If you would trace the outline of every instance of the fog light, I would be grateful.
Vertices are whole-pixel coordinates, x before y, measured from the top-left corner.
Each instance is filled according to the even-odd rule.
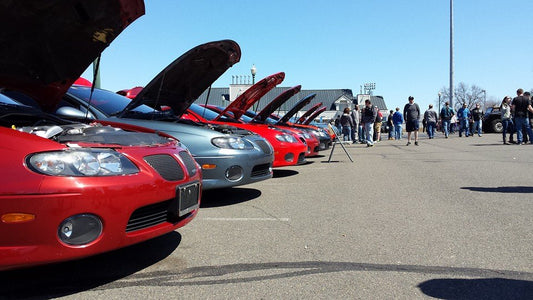
[[[293,162],[294,160],[294,155],[293,153],[289,153],[285,155],[285,160],[288,162]]]
[[[61,241],[67,244],[72,245],[83,245],[91,243],[95,240],[101,235],[103,227],[101,220],[97,216],[88,214],[80,214],[68,218],[63,221],[60,225],[58,229],[58,235]]]
[[[242,179],[244,173],[242,168],[238,166],[232,166],[228,168],[225,173],[226,178],[231,181],[238,181]]]

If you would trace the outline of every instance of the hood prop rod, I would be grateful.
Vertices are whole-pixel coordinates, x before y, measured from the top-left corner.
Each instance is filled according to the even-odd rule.
[[[89,111],[91,106],[92,98],[94,91],[96,83],[98,76],[99,68],[100,64],[101,54],[95,59],[96,64],[93,69],[93,78],[91,86],[90,95],[89,95],[87,111],[85,113],[85,119],[86,123],[88,121],[88,117]]]
[[[209,99],[212,86],[210,85],[208,89],[208,93],[206,99],[203,112],[202,113],[202,118],[204,118],[205,112],[207,108],[207,106]]]

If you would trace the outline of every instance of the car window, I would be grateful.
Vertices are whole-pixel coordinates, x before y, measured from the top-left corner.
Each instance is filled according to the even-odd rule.
[[[132,101],[128,98],[110,91],[98,89],[95,89],[91,97],[91,89],[87,87],[78,86],[74,86],[69,89],[69,93],[88,104],[90,99],[90,105],[95,107],[101,111],[109,116],[114,115],[121,112]],[[150,113],[154,112],[154,109],[146,105],[141,105],[132,110],[133,111],[144,113]]]

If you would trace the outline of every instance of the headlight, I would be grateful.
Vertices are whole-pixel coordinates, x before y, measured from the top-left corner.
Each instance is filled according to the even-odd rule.
[[[297,139],[291,135],[289,134],[278,134],[277,136],[276,134],[276,139],[282,142],[295,143],[297,142]]]
[[[303,132],[303,135],[305,139],[311,139],[311,135],[309,133],[305,132]]]
[[[225,149],[238,149],[236,150],[252,149],[253,145],[240,138],[234,137],[218,137],[212,139],[212,144],[216,146],[217,147]]]
[[[31,155],[27,160],[28,166],[34,171],[42,174],[56,176],[112,176],[129,174],[133,174],[139,171],[137,167],[123,155],[112,150],[106,149],[85,149],[83,150],[70,150],[40,153]]]

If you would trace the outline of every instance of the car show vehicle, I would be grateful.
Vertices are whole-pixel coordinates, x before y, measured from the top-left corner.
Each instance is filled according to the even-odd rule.
[[[191,106],[189,113],[196,113],[195,118],[212,124],[229,125],[254,132],[268,140],[274,149],[274,158],[273,167],[279,167],[300,164],[305,162],[305,156],[307,149],[307,145],[290,131],[280,129],[270,125],[245,123],[239,120],[253,104],[278,84],[283,81],[285,74],[281,72],[266,77],[250,87],[234,100],[226,108],[222,108],[210,105],[198,106]],[[216,115],[207,114],[207,111],[216,112]]]
[[[499,106],[494,106],[486,109],[485,116],[484,114],[482,125],[484,133],[485,132],[487,132],[502,133],[503,129],[503,125],[501,119],[501,110]]]
[[[0,48],[0,139],[0,160],[2,184],[0,190],[0,271],[82,258],[121,248],[167,234],[189,223],[197,215],[201,193],[201,171],[187,149],[172,137],[148,129],[109,122],[82,123],[68,121],[44,112],[54,110],[66,90],[123,29],[144,13],[144,2],[136,1],[98,0],[81,2],[63,1],[44,2],[28,0],[23,3],[3,1],[3,8],[11,11],[3,21],[11,26],[2,29],[0,38],[7,47]],[[81,49],[73,56],[71,49]]]
[[[61,103],[62,107],[57,112],[60,116],[71,118],[83,118],[87,115],[93,119],[103,119],[145,127],[166,133],[180,140],[189,150],[202,169],[204,190],[237,186],[272,178],[273,149],[270,144],[258,134],[232,126],[207,124],[179,118],[206,88],[231,66],[239,61],[241,53],[238,44],[230,40],[222,40],[197,46],[178,58],[157,75],[146,87],[120,91],[132,99],[110,91],[82,86],[72,86]]]
[[[299,92],[299,89],[295,90],[299,86],[289,89],[281,94],[255,116],[253,116],[252,123],[266,123],[283,128],[289,128],[293,130],[297,130],[313,137],[318,143],[313,143],[313,148],[312,152],[315,156],[319,151],[328,149],[331,145],[332,141],[329,135],[319,128],[311,125],[303,125],[290,122],[291,119],[304,107],[309,104],[316,95],[317,94],[310,94],[299,101],[282,117],[273,116],[274,111],[283,105],[295,93]]]

